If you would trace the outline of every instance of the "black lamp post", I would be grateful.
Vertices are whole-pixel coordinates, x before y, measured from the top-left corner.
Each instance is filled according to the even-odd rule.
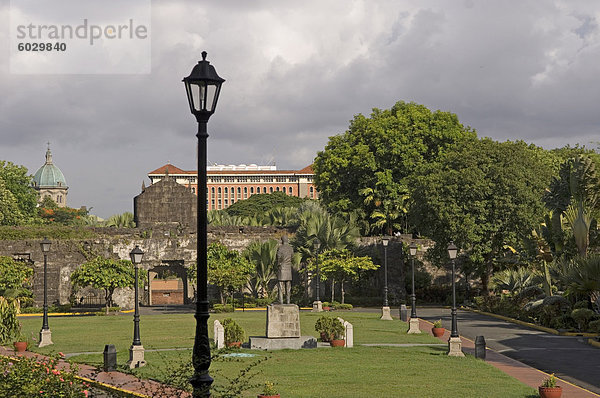
[[[47,255],[50,249],[51,241],[45,237],[40,243],[41,250],[43,254],[44,260],[43,283],[43,287],[44,291],[43,296],[43,322],[42,327],[40,333],[40,338],[39,347],[41,347],[53,344],[51,340],[51,332],[49,328],[48,321],[48,311],[47,288]]]
[[[411,318],[417,318],[416,306],[415,283],[415,279],[414,266],[415,258],[417,251],[417,247],[416,243],[412,242],[409,247],[409,252],[411,257],[412,279],[412,285],[411,304],[412,308],[411,309]]]
[[[134,290],[135,294],[134,315],[134,332],[132,345],[137,346],[141,345],[140,335],[139,330],[139,310],[138,287],[138,265],[141,263],[144,252],[137,246],[130,252],[130,256],[131,260],[134,265],[135,269],[135,286]]]
[[[313,242],[313,246],[315,255],[316,269],[317,276],[316,283],[316,302],[320,302],[320,274],[319,267],[318,254],[320,247],[321,243],[317,237]]]
[[[451,331],[450,338],[459,337],[457,326],[457,314],[456,303],[455,280],[455,260],[457,255],[458,249],[451,240],[447,248],[448,254],[451,261],[452,267],[452,291],[453,299],[451,313],[452,318],[451,323]]]
[[[384,249],[384,301],[383,305],[384,307],[388,307],[388,288],[387,267],[387,247],[389,242],[389,238],[388,237],[384,237],[382,238],[382,242]]]
[[[193,387],[193,397],[210,397],[210,388],[213,380],[209,373],[211,359],[208,332],[209,307],[207,285],[207,177],[206,173],[207,157],[207,124],[210,117],[215,111],[222,84],[225,80],[218,76],[215,69],[206,59],[207,52],[202,51],[202,60],[194,67],[190,75],[183,79],[185,86],[191,113],[195,116],[198,123],[198,137],[197,212],[197,280],[198,294],[195,313],[196,323],[195,337],[192,360],[194,368],[194,374],[190,381]]]

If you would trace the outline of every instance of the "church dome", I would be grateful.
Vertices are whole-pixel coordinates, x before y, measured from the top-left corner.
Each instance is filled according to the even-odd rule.
[[[46,154],[46,161],[44,165],[38,169],[34,175],[33,180],[34,187],[38,188],[45,187],[67,187],[66,181],[64,176],[61,170],[57,166],[53,164],[52,159],[50,148],[48,148]]]

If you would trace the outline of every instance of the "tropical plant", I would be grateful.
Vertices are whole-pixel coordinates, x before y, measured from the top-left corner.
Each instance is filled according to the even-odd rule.
[[[134,215],[130,212],[126,212],[110,216],[105,225],[108,227],[125,228],[135,228]]]
[[[550,388],[555,388],[557,384],[557,380],[554,374],[555,373],[553,373],[548,376],[548,377],[544,379],[541,386],[543,387]]]
[[[433,328],[442,328],[442,323],[441,319],[434,321],[433,324]]]
[[[268,297],[271,290],[271,282],[276,279],[277,265],[277,261],[276,257],[278,244],[276,240],[271,239],[264,242],[256,241],[252,242],[243,252],[243,256],[254,265],[254,271],[251,278],[251,286],[256,295],[261,298]]]
[[[0,296],[0,344],[7,344],[13,342],[16,337],[20,334],[21,326],[17,318],[20,311],[20,305],[18,300],[14,299],[10,299]]]
[[[596,312],[600,313],[600,254],[593,254],[586,257],[579,257],[570,262],[565,264],[562,274],[562,280],[567,289],[566,293],[570,295],[581,295],[589,298]]]
[[[247,283],[249,278],[252,273],[252,264],[235,250],[230,250],[218,241],[208,246],[207,254],[208,270],[208,281],[219,288],[221,304],[225,304],[225,297],[232,292],[240,290]]]
[[[262,395],[269,396],[274,396],[279,394],[278,390],[275,388],[274,383],[273,383],[269,381],[265,381],[262,391]]]
[[[364,205],[371,205],[370,217],[373,221],[371,229],[384,232],[390,236],[393,234],[394,229],[401,230],[406,228],[406,223],[404,227],[400,221],[405,221],[407,210],[407,202],[410,196],[406,187],[395,182],[390,170],[386,170],[375,173],[377,180],[374,188],[368,187],[361,189],[359,193],[364,197]]]
[[[491,281],[498,292],[506,290],[515,295],[519,294],[524,289],[537,283],[536,276],[528,267],[522,266],[522,267],[507,269],[497,272],[492,276]]]
[[[592,215],[591,210],[582,199],[577,199],[567,207],[564,213],[566,221],[570,227],[574,237],[578,250],[580,256],[586,256],[589,244],[589,236],[592,219]]]
[[[26,300],[31,300],[33,293],[31,289],[31,281],[34,271],[28,264],[23,261],[18,261],[6,256],[0,256],[0,296],[23,299]]]

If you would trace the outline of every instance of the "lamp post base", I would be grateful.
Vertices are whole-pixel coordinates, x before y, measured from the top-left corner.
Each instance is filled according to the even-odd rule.
[[[383,320],[393,320],[392,316],[391,318],[391,313],[390,308],[389,306],[385,306],[383,307],[382,308],[382,315],[380,319]]]
[[[320,301],[314,301],[312,305],[312,312],[322,312],[323,310],[322,306],[322,302]]]
[[[51,330],[49,329],[45,329],[47,330],[41,329],[39,335],[39,343],[38,347],[42,347],[50,345],[54,344],[53,343],[51,339]]]
[[[144,347],[141,345],[132,345],[129,350],[129,354],[130,358],[127,364],[130,369],[142,367],[146,365],[146,361],[144,359]]]
[[[464,357],[464,354],[461,349],[462,343],[460,337],[451,337],[448,341],[448,356],[451,356]]]
[[[410,318],[409,325],[409,329],[407,332],[407,334],[420,334],[421,332],[419,328],[419,319],[417,318]]]

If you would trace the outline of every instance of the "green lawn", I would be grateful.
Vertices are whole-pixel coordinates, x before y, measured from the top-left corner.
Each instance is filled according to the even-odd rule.
[[[381,321],[376,313],[339,312],[335,314],[353,323],[356,347],[351,349],[339,348],[324,348],[309,350],[285,350],[269,352],[246,350],[239,351],[257,355],[251,358],[215,359],[211,366],[211,374],[215,379],[216,389],[225,385],[241,371],[258,360],[269,357],[252,369],[251,383],[261,383],[267,380],[275,382],[283,397],[363,397],[367,396],[434,397],[536,397],[534,390],[481,361],[469,356],[462,358],[448,357],[444,346],[412,347],[360,347],[364,343],[440,343],[429,335],[407,335],[408,324],[398,321]],[[47,353],[60,351],[67,353],[102,351],[104,344],[115,344],[119,353],[118,363],[124,365],[128,358],[128,349],[131,343],[133,326],[132,316],[99,316],[101,317],[49,318],[54,345],[36,351]],[[141,339],[145,349],[192,348],[195,321],[192,314],[142,316],[140,327]],[[183,366],[189,373],[191,350],[146,352],[147,366],[134,371],[141,377],[168,380]],[[265,335],[265,312],[253,312],[211,315],[209,331],[212,338],[212,320],[233,317],[244,327],[247,335]],[[301,312],[302,334],[315,336],[314,323],[319,315],[307,312]],[[41,319],[20,318],[24,331],[37,333],[41,325]],[[102,360],[101,353],[72,357],[77,361],[100,364]],[[245,396],[254,397],[259,389],[253,388]]]

